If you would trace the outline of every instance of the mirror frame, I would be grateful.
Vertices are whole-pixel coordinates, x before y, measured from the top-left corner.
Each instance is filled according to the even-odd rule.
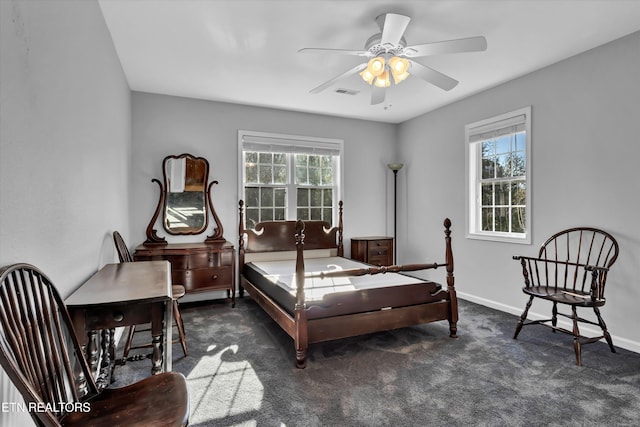
[[[203,157],[197,157],[187,153],[177,155],[170,155],[165,157],[162,164],[164,183],[155,178],[151,181],[157,183],[160,188],[160,193],[158,203],[154,214],[146,230],[147,238],[143,245],[164,245],[168,244],[165,238],[157,235],[157,230],[153,228],[162,210],[162,222],[164,230],[171,235],[198,235],[204,233],[209,226],[209,215],[211,215],[215,223],[214,231],[212,235],[206,237],[205,243],[220,243],[226,241],[223,235],[223,228],[212,203],[211,190],[214,185],[219,183],[215,180],[208,183],[209,167],[209,162]],[[203,161],[205,165],[205,170],[203,186],[205,223],[202,229],[198,231],[178,232],[167,228],[165,219],[168,196],[168,180],[166,168],[168,161],[172,159],[181,159],[188,158],[195,161]]]

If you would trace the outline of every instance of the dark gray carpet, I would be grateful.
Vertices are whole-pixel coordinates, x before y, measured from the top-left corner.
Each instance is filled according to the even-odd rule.
[[[511,338],[517,317],[465,301],[460,301],[459,339],[448,338],[448,323],[441,322],[314,345],[310,347],[307,369],[301,370],[294,368],[293,341],[249,298],[245,297],[233,308],[221,302],[181,307],[191,356],[185,358],[178,343],[173,346],[173,369],[187,376],[191,406],[190,426],[394,426],[640,426],[640,355],[618,348],[616,354],[611,353],[606,344],[598,342],[583,347],[583,367],[576,367],[571,337],[540,326],[525,327],[516,341]],[[132,382],[149,374],[150,360],[143,360],[116,367],[116,387]]]

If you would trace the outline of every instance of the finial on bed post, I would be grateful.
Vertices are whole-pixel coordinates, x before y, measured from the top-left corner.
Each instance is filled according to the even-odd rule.
[[[244,213],[243,211],[244,201],[240,199],[239,204],[239,231],[238,254],[238,272],[237,276],[238,278],[238,282],[239,294],[241,298],[244,296],[244,289],[242,285],[242,267],[244,264],[244,236],[245,232],[244,227]]]
[[[450,312],[449,316],[450,330],[450,337],[457,337],[458,306],[456,292],[454,282],[454,261],[451,240],[451,231],[450,229],[452,224],[450,219],[446,218],[444,221],[445,232],[446,256],[447,285],[450,301]]]
[[[304,290],[305,280],[304,253],[304,232],[305,226],[303,221],[299,220],[296,223],[295,241],[296,245],[296,301],[294,309],[295,323],[295,334],[296,366],[303,369],[306,365],[306,355],[308,344],[307,322]]]
[[[343,202],[341,199],[338,204],[339,208],[338,234],[338,251],[337,255],[341,257],[342,257],[344,253],[343,240]]]

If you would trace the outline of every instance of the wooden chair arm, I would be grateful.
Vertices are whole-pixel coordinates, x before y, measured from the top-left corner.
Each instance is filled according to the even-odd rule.
[[[549,283],[540,284],[542,274],[538,263],[545,264],[552,264],[558,266],[584,268],[585,272],[591,272],[591,277],[589,291],[592,300],[603,299],[603,283],[609,268],[568,261],[563,261],[524,256],[513,256],[514,260],[520,261],[522,267],[522,271],[526,289],[535,286],[549,286]],[[530,283],[533,279],[536,283],[534,284]],[[548,279],[545,273],[545,277]]]

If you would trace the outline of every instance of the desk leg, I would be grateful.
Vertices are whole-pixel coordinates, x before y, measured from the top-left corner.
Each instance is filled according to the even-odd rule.
[[[164,305],[165,309],[164,330],[164,371],[168,372],[172,371],[172,347],[173,341],[172,337],[173,329],[173,306],[174,302],[170,298]]]
[[[85,330],[85,314],[83,310],[71,310],[70,313],[72,320],[74,331],[82,351],[86,358],[88,336]],[[82,369],[78,366],[75,366],[75,372],[77,379],[77,390],[80,397],[84,396],[88,394],[88,389],[87,380]]]
[[[151,324],[152,346],[152,375],[160,374],[163,370],[162,362],[163,358],[163,340],[164,331],[163,327],[164,311],[164,302],[153,304],[151,308]]]

